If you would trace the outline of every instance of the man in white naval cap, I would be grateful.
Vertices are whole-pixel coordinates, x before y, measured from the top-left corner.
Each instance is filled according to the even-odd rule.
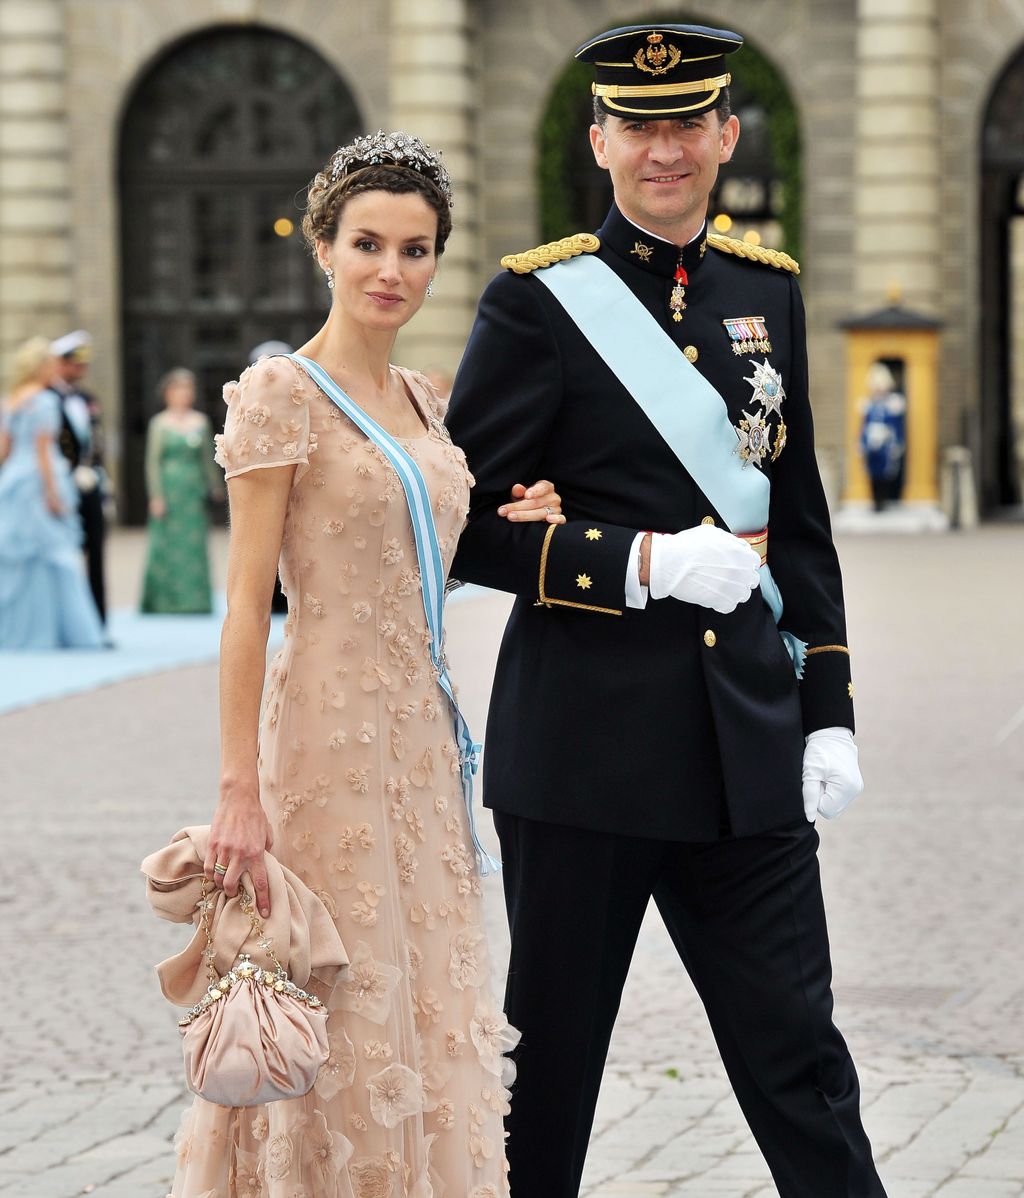
[[[70,464],[79,496],[79,509],[84,535],[83,545],[91,591],[101,619],[106,625],[106,601],[104,559],[104,546],[106,527],[104,504],[110,493],[109,479],[103,464],[103,437],[99,401],[81,386],[92,357],[92,339],[88,332],[79,328],[52,341],[50,349],[57,361],[58,368],[53,387],[61,397],[62,425],[59,441],[61,449]]]

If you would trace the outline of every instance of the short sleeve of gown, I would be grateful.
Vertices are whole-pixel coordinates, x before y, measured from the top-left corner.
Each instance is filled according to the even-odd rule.
[[[293,485],[299,481],[308,468],[310,437],[308,399],[299,370],[290,360],[282,358],[263,358],[247,369],[238,380],[225,384],[223,394],[228,408],[224,432],[216,438],[216,461],[224,470],[226,479],[254,470],[280,466],[297,465]]]

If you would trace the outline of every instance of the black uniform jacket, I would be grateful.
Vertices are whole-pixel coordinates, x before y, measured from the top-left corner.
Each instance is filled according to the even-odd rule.
[[[781,626],[811,646],[801,683],[760,592],[728,615],[668,598],[629,610],[624,593],[630,548],[638,530],[674,532],[720,517],[649,421],[548,289],[532,274],[502,273],[487,286],[454,388],[447,424],[476,478],[470,515],[453,567],[452,576],[518,595],[502,644],[485,735],[484,802],[495,809],[549,822],[661,839],[712,840],[727,826],[740,836],[791,823],[802,817],[801,768],[805,732],[854,722],[840,572],[814,453],[802,301],[794,274],[713,248],[701,235],[681,252],[688,279],[681,322],[673,321],[669,303],[679,251],[639,231],[614,206],[601,230],[599,253],[725,399],[734,426],[761,410],[754,403],[754,363],[768,362],[780,374],[785,393],[780,414],[768,413],[769,450],[758,465],[772,481],[767,557],[785,605]],[[512,524],[495,514],[514,482],[555,481],[568,521],[564,526]],[[761,336],[735,341],[724,320],[762,317]]]

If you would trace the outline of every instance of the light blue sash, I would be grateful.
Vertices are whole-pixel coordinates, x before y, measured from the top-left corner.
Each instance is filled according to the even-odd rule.
[[[737,438],[723,397],[684,355],[622,280],[603,261],[592,255],[583,255],[535,272],[534,276],[549,289],[629,393],[733,533],[758,533],[768,525],[770,481],[759,469],[746,467],[736,452]],[[760,570],[761,593],[778,625],[783,610],[782,597],[766,563]],[[791,634],[780,630],[798,677],[802,677],[806,644]]]
[[[357,428],[382,450],[399,477],[407,498],[415,539],[422,583],[422,596],[427,624],[431,635],[430,654],[437,680],[450,702],[460,757],[461,773],[469,828],[481,876],[487,876],[500,868],[500,863],[486,852],[478,836],[473,805],[473,779],[478,769],[481,745],[474,741],[456,700],[444,648],[443,620],[445,575],[427,487],[420,468],[402,445],[362,410],[334,381],[318,363],[297,354],[289,354],[290,358],[301,367]]]

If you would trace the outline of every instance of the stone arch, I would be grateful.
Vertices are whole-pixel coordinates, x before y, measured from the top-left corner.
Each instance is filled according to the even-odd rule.
[[[305,251],[300,231],[302,192],[334,146],[361,130],[362,121],[351,92],[332,66],[303,40],[263,26],[210,26],[170,45],[137,80],[124,105],[119,153],[122,367],[126,400],[122,411],[124,512],[129,521],[140,520],[145,510],[141,458],[146,425],[158,404],[153,384],[167,369],[183,364],[197,372],[200,398],[216,428],[221,420],[220,385],[243,368],[253,345],[274,338],[300,345],[324,318],[327,293]]]
[[[113,434],[122,423],[121,316],[118,239],[119,199],[116,187],[120,130],[128,99],[146,73],[170,47],[214,24],[250,28],[251,21],[226,14],[214,22],[206,0],[147,0],[144,16],[137,0],[77,0],[68,10],[66,87],[74,101],[67,109],[69,171],[75,182],[76,202],[72,208],[69,236],[74,323],[91,331],[98,349],[89,380],[104,403],[108,431]],[[267,6],[259,26],[298,38],[311,47],[343,77],[367,123],[375,128],[384,121],[389,102],[387,73],[378,68],[389,56],[386,6],[338,4],[336,0],[307,0],[302,6]],[[111,435],[108,461],[120,486],[126,449]]]
[[[981,391],[979,411],[979,477],[983,507],[1018,505],[1024,497],[1024,44],[1019,43],[992,83],[981,115],[980,158],[981,313]]]

